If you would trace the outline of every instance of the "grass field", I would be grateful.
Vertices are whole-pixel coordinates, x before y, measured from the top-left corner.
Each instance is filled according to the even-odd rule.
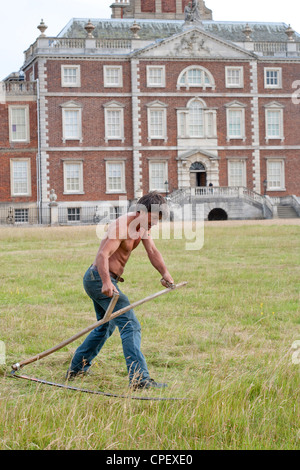
[[[71,449],[148,450],[241,449],[300,449],[299,401],[300,365],[292,361],[293,343],[300,338],[299,299],[299,225],[207,223],[205,227],[205,242],[201,251],[185,251],[185,240],[155,240],[176,282],[189,281],[187,286],[137,308],[136,313],[142,325],[142,347],[151,375],[155,380],[168,382],[169,386],[163,393],[163,397],[186,397],[181,401],[138,401],[130,399],[127,374],[118,331],[111,337],[94,363],[91,376],[71,382],[74,386],[129,395],[126,399],[104,397],[55,388],[9,377],[11,365],[47,349],[70,337],[95,321],[92,304],[82,288],[82,276],[93,260],[99,243],[94,227],[77,227],[0,229],[1,325],[0,338],[6,345],[6,366],[2,366],[0,374],[0,449]],[[121,287],[133,302],[161,290],[160,276],[150,264],[141,245],[131,256],[125,272],[126,281]],[[24,368],[24,373],[62,383],[72,355],[83,339],[79,339],[58,352]],[[135,395],[160,396],[160,391],[135,392]]]

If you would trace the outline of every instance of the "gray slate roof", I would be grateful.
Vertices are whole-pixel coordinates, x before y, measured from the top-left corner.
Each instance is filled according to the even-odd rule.
[[[154,40],[162,38],[166,38],[183,31],[184,21],[174,20],[149,20],[137,19],[136,21],[141,28],[139,32],[139,38],[146,40]],[[95,27],[93,34],[95,38],[117,38],[128,39],[132,38],[132,33],[130,29],[135,19],[90,19]],[[245,22],[224,22],[212,21],[202,21],[202,26],[207,32],[226,40],[234,42],[244,42],[246,39],[243,29],[247,26]],[[288,38],[285,32],[288,26],[286,23],[260,23],[250,22],[248,23],[252,30],[251,39],[255,42],[288,42]],[[82,38],[86,37],[85,25],[89,19],[83,19],[73,18],[59,34],[58,37],[77,38]],[[295,33],[295,41],[300,43],[300,34]]]

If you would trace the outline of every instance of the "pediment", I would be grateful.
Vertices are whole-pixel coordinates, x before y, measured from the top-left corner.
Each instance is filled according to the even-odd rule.
[[[110,101],[104,104],[103,105],[104,108],[110,108],[108,107],[115,108],[120,108],[125,107],[125,104],[123,103],[118,102],[118,101],[113,100],[111,101]]]
[[[185,58],[211,58],[222,59],[247,59],[255,57],[252,53],[243,49],[228,41],[225,41],[217,37],[212,35],[201,29],[194,27],[194,28],[159,41],[135,52],[136,55],[144,57]]]
[[[156,100],[151,102],[145,105],[148,107],[157,107],[164,108],[168,107],[168,105],[158,100]]]
[[[236,100],[233,101],[224,105],[227,108],[234,108],[238,107],[239,108],[243,108],[247,107],[247,105]]]
[[[82,108],[83,106],[82,104],[76,101],[70,100],[72,101],[69,101],[65,102],[60,105],[63,108]]]
[[[264,105],[265,108],[269,108],[278,109],[286,107],[282,104],[276,101],[273,101]]]
[[[187,160],[194,156],[199,154],[200,155],[207,157],[210,160],[219,160],[220,158],[215,153],[205,150],[197,148],[198,149],[191,149],[187,151],[180,154],[177,159],[180,160]]]

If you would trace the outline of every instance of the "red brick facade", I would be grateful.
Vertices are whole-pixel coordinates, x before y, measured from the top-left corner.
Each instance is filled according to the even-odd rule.
[[[37,179],[36,170],[36,157],[38,144],[37,139],[37,104],[35,96],[29,96],[29,101],[20,99],[22,98],[9,94],[6,98],[6,102],[0,102],[0,157],[1,161],[0,166],[0,202],[11,203],[34,203],[37,198],[37,188],[36,183]],[[11,107],[18,107],[28,109],[29,122],[30,122],[28,131],[29,135],[28,142],[18,142],[10,140],[10,120],[9,116]],[[31,178],[29,194],[25,196],[17,196],[13,194],[11,169],[11,162],[15,160],[21,160],[23,159],[29,162],[29,170]]]
[[[201,162],[207,170],[204,181],[222,187],[230,186],[229,163],[241,163],[243,174],[243,185],[250,190],[263,194],[265,181],[277,171],[281,186],[277,189],[268,187],[266,192],[271,198],[292,195],[300,196],[300,142],[299,138],[300,118],[299,105],[293,99],[295,84],[300,75],[300,60],[280,58],[266,59],[235,47],[231,43],[234,53],[232,59],[210,53],[202,56],[193,51],[190,56],[159,56],[159,47],[156,43],[152,52],[122,55],[119,50],[109,55],[100,53],[87,55],[80,51],[73,55],[71,47],[67,53],[46,50],[45,55],[34,55],[24,66],[26,82],[38,79],[40,102],[35,93],[22,101],[19,97],[9,96],[6,102],[0,104],[0,203],[34,203],[37,199],[37,153],[40,157],[41,173],[39,182],[44,205],[49,202],[50,189],[54,188],[59,202],[63,204],[96,204],[106,201],[117,201],[120,195],[132,200],[153,188],[155,177],[161,180],[159,192],[170,193],[189,185],[189,169],[194,162]],[[30,195],[19,197],[12,194],[11,159],[23,158],[30,162]],[[25,142],[14,142],[10,139],[9,108],[13,105],[28,108],[29,141]],[[203,133],[201,137],[189,135],[192,115],[189,108],[194,101],[201,104],[203,122],[196,123]],[[180,77],[191,69],[191,76],[206,76],[207,82],[195,82],[186,87]],[[168,40],[170,52],[188,37],[188,31]],[[217,53],[226,43],[220,45],[215,37],[205,33],[202,43],[215,46]],[[239,85],[229,86],[228,67],[239,73]],[[63,83],[65,68],[76,74],[76,81],[69,86]],[[172,12],[178,3],[174,0],[162,0],[162,12]],[[155,1],[142,1],[142,12],[155,11]],[[236,138],[229,134],[236,124],[229,119],[239,119],[238,125],[241,135]],[[68,168],[76,173],[76,188],[72,190],[71,177],[67,175]],[[276,74],[276,86],[268,86],[274,79],[272,73]],[[167,179],[168,185],[164,191],[162,178]],[[38,142],[38,118],[40,127],[40,142]],[[158,168],[154,168],[158,162],[164,163]],[[73,139],[67,132],[75,133]]]
[[[141,10],[143,13],[154,12],[156,11],[155,4],[155,0],[146,0],[142,3],[141,8]]]

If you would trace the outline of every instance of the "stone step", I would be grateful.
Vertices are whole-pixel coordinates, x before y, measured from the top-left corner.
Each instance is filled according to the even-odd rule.
[[[281,218],[297,218],[298,216],[295,210],[292,206],[278,206],[277,209],[278,217]]]

